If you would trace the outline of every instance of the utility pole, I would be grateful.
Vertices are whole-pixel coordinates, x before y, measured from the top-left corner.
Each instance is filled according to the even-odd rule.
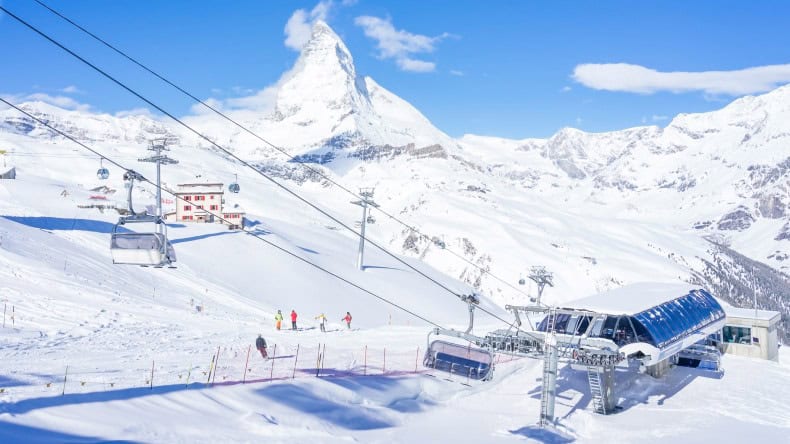
[[[166,146],[168,140],[164,138],[161,139],[155,139],[150,141],[150,147],[147,149],[156,153],[156,154],[146,158],[138,159],[138,161],[156,163],[157,202],[156,215],[158,219],[162,219],[161,178],[161,165],[166,165],[177,164],[178,161],[162,154],[163,151],[170,151]],[[159,223],[157,223],[157,233],[161,230]]]
[[[360,188],[359,194],[362,199],[350,203],[361,206],[363,210],[361,223],[360,224],[361,229],[357,265],[359,270],[363,270],[363,259],[365,239],[365,232],[368,215],[368,207],[371,206],[375,208],[379,207],[379,205],[373,201],[373,197],[375,188]]]
[[[541,305],[541,299],[544,288],[547,284],[548,285],[553,288],[553,273],[546,270],[545,266],[533,266],[531,268],[529,278],[537,283],[538,289],[538,295],[535,301],[536,305]]]

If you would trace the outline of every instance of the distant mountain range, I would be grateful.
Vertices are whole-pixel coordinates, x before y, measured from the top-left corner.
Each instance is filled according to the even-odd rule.
[[[556,288],[548,292],[561,301],[638,280],[695,281],[716,289],[719,296],[736,304],[751,303],[751,291],[757,291],[761,306],[790,313],[790,162],[790,85],[756,97],[743,97],[715,112],[677,115],[666,127],[649,126],[604,133],[589,133],[566,127],[547,139],[514,140],[470,135],[455,139],[442,132],[411,105],[369,78],[358,75],[349,50],[328,25],[320,21],[293,68],[260,96],[271,99],[267,107],[227,109],[234,118],[294,157],[289,160],[266,144],[211,114],[190,115],[185,119],[214,140],[274,176],[302,186],[314,196],[336,193],[333,202],[349,200],[336,190],[305,186],[312,183],[326,184],[321,177],[302,167],[308,163],[350,187],[376,186],[376,195],[384,210],[419,227],[424,236],[379,215],[371,232],[398,252],[417,256],[443,271],[477,286],[502,304],[522,297],[475,267],[441,251],[437,239],[477,266],[515,283],[530,265],[543,264],[556,273]],[[24,109],[83,141],[118,145],[141,144],[154,137],[177,138],[182,149],[209,149],[209,145],[170,121],[144,115],[122,117],[63,109],[41,102],[25,102]],[[5,132],[58,143],[61,138],[13,110],[0,110],[0,144]]]

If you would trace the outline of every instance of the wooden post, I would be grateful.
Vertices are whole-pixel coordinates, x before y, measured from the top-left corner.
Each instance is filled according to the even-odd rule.
[[[62,391],[62,395],[65,395],[65,391],[67,379],[68,371],[68,364],[66,367],[64,378],[63,388]]]
[[[415,361],[415,374],[418,370],[418,368],[419,354],[420,348],[418,345]]]
[[[273,373],[274,363],[276,355],[276,350],[277,344],[275,344],[274,347],[272,359],[271,369],[270,380],[273,380]]]
[[[215,380],[217,367],[218,367],[218,362],[220,354],[220,346],[218,346],[218,350],[217,351],[213,374],[211,384],[213,386]]]
[[[320,372],[321,354],[321,344],[319,343],[317,355],[316,366],[316,377],[318,377]]]
[[[188,370],[188,374],[187,376],[185,388],[187,388],[188,387],[191,374],[192,367],[192,363],[191,362]]]
[[[323,371],[326,354],[326,344],[324,343],[323,347],[323,351],[322,355],[321,362],[320,370]]]
[[[294,362],[294,366],[293,370],[292,379],[294,379],[298,360],[300,346],[298,343]]]
[[[153,385],[154,365],[155,360],[152,360],[152,364],[150,380],[150,388],[152,391]]]
[[[206,384],[208,384],[210,383],[211,373],[213,371],[215,359],[216,359],[216,355],[212,355],[212,357],[210,365],[208,372],[208,376]]]
[[[366,375],[366,363],[367,349],[367,345],[365,345],[364,350],[363,370],[363,375]]]
[[[243,384],[246,383],[246,375],[248,367],[249,355],[250,355],[251,345],[248,346],[248,351],[245,363],[243,375]]]

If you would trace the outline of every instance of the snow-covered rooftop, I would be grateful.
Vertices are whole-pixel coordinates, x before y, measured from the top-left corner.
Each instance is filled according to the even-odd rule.
[[[223,183],[187,183],[185,184],[178,184],[176,193],[223,193]]]
[[[762,310],[757,310],[745,308],[729,307],[723,307],[726,315],[729,319],[731,317],[738,318],[755,319],[769,321],[776,319],[777,322],[781,317],[781,313],[776,311]]]
[[[573,301],[563,304],[564,307],[588,310],[602,313],[615,314],[636,314],[671,300],[684,296],[697,287],[687,284],[651,283],[637,283]]]

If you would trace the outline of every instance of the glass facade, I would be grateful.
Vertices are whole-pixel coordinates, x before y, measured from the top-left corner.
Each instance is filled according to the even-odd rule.
[[[645,342],[660,348],[685,337],[725,317],[724,310],[716,300],[705,290],[694,290],[688,294],[643,311],[632,316],[620,315],[608,315],[603,318],[597,318],[589,332],[589,337],[598,337],[610,339],[620,346],[635,342]],[[584,333],[592,320],[590,317],[579,317],[558,313],[556,321],[556,333],[579,334]],[[538,326],[538,331],[546,331],[547,317]],[[747,332],[737,338],[748,337],[751,344],[751,334]],[[724,339],[727,342],[729,338],[725,332]]]
[[[748,344],[752,344],[751,328],[747,327],[735,326],[726,325],[722,331],[723,341],[729,343]]]

